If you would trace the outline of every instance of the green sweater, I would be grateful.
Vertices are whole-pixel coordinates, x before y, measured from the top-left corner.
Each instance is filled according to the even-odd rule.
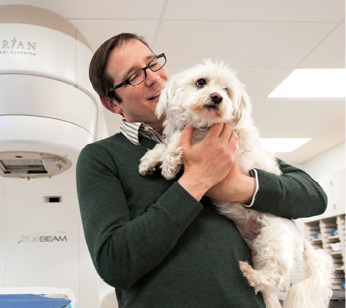
[[[77,186],[80,209],[87,244],[96,269],[102,279],[115,288],[120,308],[227,308],[254,308],[265,307],[261,294],[256,295],[243,276],[238,265],[239,260],[251,262],[251,253],[236,228],[233,222],[218,213],[207,197],[198,202],[174,180],[168,182],[158,173],[152,176],[142,177],[138,172],[139,160],[149,148],[153,148],[156,142],[140,136],[141,145],[134,145],[121,134],[116,135],[86,146],[82,151],[77,164]],[[259,170],[258,175],[260,186],[253,209],[291,218],[296,218],[320,214],[326,209],[326,197],[321,187],[302,171],[280,161],[283,176],[278,176]]]

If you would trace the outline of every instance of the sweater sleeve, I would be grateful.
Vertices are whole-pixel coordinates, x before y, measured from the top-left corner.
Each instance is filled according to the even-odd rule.
[[[101,278],[110,285],[118,289],[128,289],[141,278],[161,263],[173,248],[178,240],[186,229],[202,209],[202,205],[186,192],[178,183],[174,183],[146,212],[136,217],[131,217],[127,202],[126,196],[121,183],[114,172],[100,156],[100,151],[96,152],[94,148],[88,146],[81,151],[77,166],[77,189],[80,209],[86,241],[95,267]]]
[[[266,212],[283,217],[291,219],[294,219],[313,216],[322,214],[326,210],[327,204],[327,196],[321,186],[306,173],[300,169],[290,165],[278,159],[282,175],[278,176],[271,173],[256,169],[259,181],[259,190],[257,193],[252,209],[259,211]]]

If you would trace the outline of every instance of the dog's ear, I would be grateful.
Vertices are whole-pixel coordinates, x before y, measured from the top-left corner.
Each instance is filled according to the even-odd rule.
[[[168,82],[166,84],[160,96],[160,99],[156,107],[156,111],[155,111],[158,118],[160,118],[165,114],[167,113],[169,106],[169,99],[172,99],[174,96],[175,90],[177,86],[177,78],[173,75]]]
[[[160,118],[166,113],[166,111],[168,103],[168,97],[167,93],[168,89],[167,90],[168,84],[166,84],[166,85],[160,96],[160,98],[158,104],[157,104],[155,112],[157,117]]]
[[[233,124],[235,129],[241,129],[248,126],[249,121],[251,121],[251,116],[252,108],[249,96],[248,95],[243,86],[242,88],[239,92],[239,96],[237,97],[236,98],[236,108],[234,108],[233,116],[234,122]]]

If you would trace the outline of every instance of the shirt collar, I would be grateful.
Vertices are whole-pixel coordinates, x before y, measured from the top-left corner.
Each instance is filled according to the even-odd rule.
[[[162,142],[162,138],[161,137],[158,133],[154,131],[152,127],[144,123],[138,122],[127,122],[123,119],[120,126],[120,132],[132,143],[136,145],[140,145],[139,138],[139,136],[143,136],[157,142]]]

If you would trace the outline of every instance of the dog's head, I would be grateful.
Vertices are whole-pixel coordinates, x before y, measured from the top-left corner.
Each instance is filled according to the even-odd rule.
[[[166,125],[174,126],[176,128],[181,128],[190,123],[194,127],[209,127],[213,124],[219,122],[230,122],[235,129],[240,129],[245,126],[250,119],[251,111],[251,105],[243,84],[239,81],[234,72],[227,66],[222,63],[217,63],[207,60],[205,62],[183,72],[172,76],[163,91],[156,109],[156,114],[160,117],[166,114],[167,120]]]

